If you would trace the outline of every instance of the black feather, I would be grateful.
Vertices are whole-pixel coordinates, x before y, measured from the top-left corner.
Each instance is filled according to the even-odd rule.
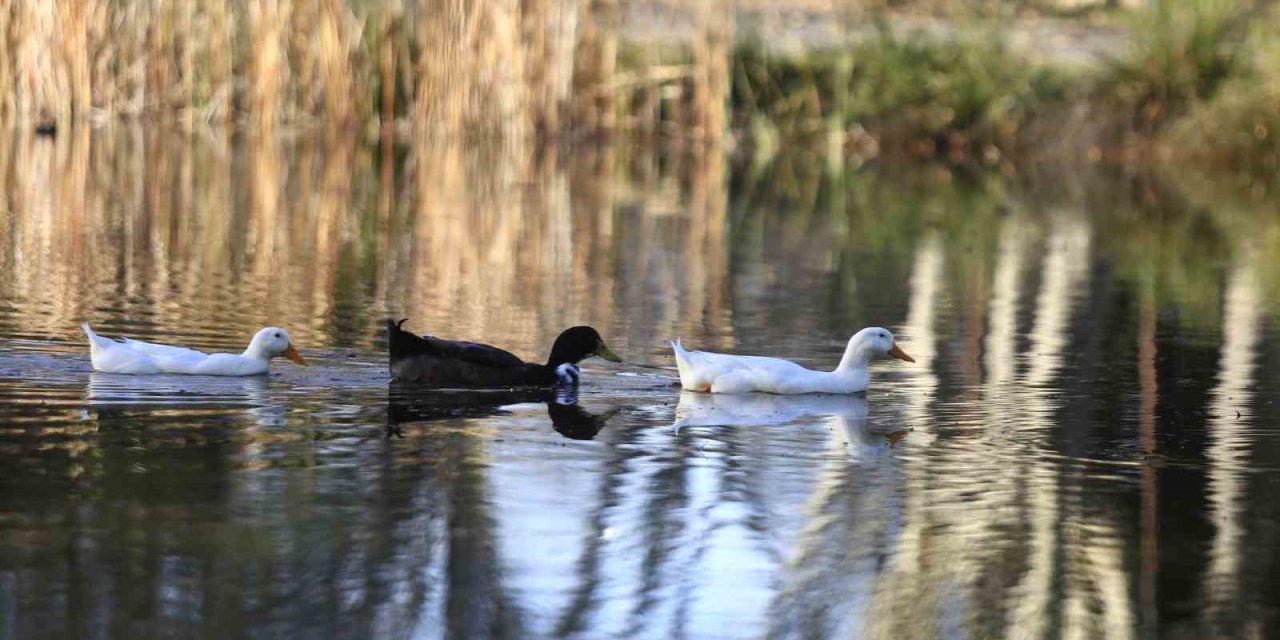
[[[395,322],[388,320],[390,367],[393,377],[400,381],[416,382],[439,388],[549,387],[561,383],[555,367],[565,363],[575,363],[599,353],[611,358],[617,358],[606,348],[597,331],[589,327],[574,327],[563,332],[556,340],[547,364],[527,363],[508,351],[489,345],[474,342],[445,340],[429,336],[418,336],[401,329],[405,320]]]

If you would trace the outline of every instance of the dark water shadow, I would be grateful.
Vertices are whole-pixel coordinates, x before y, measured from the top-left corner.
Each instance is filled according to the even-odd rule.
[[[393,382],[388,387],[386,437],[404,437],[400,425],[465,418],[483,418],[509,414],[507,407],[519,404],[544,403],[553,428],[565,438],[576,440],[591,440],[602,430],[608,421],[623,409],[619,406],[598,414],[588,411],[579,404],[578,390],[574,388],[550,389],[450,390],[431,389],[412,384]]]

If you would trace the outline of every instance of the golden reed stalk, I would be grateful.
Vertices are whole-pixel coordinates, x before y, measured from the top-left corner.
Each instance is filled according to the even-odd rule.
[[[232,123],[268,131],[284,126],[316,124],[333,128],[366,127],[401,119],[427,138],[460,135],[514,139],[555,136],[570,128],[606,132],[619,124],[616,111],[629,103],[618,94],[684,84],[663,94],[681,96],[667,113],[679,113],[697,137],[716,140],[724,129],[732,28],[727,26],[728,0],[697,0],[692,14],[700,28],[690,47],[692,62],[677,78],[633,73],[646,81],[619,83],[618,58],[619,0],[221,0],[0,0],[0,121],[22,123],[95,121],[137,117],[177,121],[189,127]]]

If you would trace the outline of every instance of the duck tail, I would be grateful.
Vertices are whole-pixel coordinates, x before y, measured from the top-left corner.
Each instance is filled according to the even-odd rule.
[[[680,337],[670,343],[672,347],[678,369],[682,378],[688,366],[688,351],[683,347]]]
[[[405,331],[400,327],[409,319],[405,318],[398,321],[386,320],[388,332],[390,359],[393,363],[404,358],[419,354],[431,352],[430,344],[423,338],[412,333]]]
[[[106,348],[113,342],[110,340],[102,337],[96,334],[92,329],[89,323],[85,322],[81,326],[89,340],[91,351],[95,351],[100,348]]]

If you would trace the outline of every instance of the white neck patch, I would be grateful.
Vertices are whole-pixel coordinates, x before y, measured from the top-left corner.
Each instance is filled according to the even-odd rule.
[[[571,363],[565,363],[560,365],[556,369],[556,376],[561,384],[577,385],[580,381],[580,371],[577,366]]]

